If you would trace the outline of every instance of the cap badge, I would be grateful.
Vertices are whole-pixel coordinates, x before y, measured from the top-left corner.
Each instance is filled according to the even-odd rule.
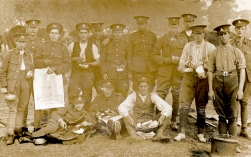
[[[25,38],[22,34],[21,38]]]
[[[35,24],[35,21],[32,21],[32,24]]]
[[[190,15],[186,16],[189,18],[190,18]]]
[[[119,25],[117,25],[116,28],[119,28]]]
[[[224,31],[222,27],[220,30],[220,31]]]
[[[139,19],[140,20],[142,20],[141,16]]]
[[[81,100],[81,97],[78,97],[78,100]]]
[[[238,22],[239,24],[242,23],[239,19]]]

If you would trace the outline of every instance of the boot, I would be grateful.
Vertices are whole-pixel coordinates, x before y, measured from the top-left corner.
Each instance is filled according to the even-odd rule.
[[[178,131],[178,127],[176,122],[174,121],[173,120],[170,124],[170,126],[171,130]]]
[[[251,137],[248,133],[246,128],[242,128],[239,136],[246,138],[246,139],[251,141]]]
[[[112,139],[119,140],[122,138],[120,134],[121,129],[121,125],[119,121],[117,121],[113,122],[112,120],[108,120],[107,124],[106,127],[107,125],[107,130],[108,134]]]
[[[23,127],[21,128],[22,130],[22,136],[31,136],[31,134],[29,132],[27,127]]]
[[[8,135],[6,140],[6,144],[9,145],[15,144],[14,143],[15,139],[15,135]]]
[[[157,133],[153,138],[153,141],[164,143],[166,143],[170,142],[170,137],[168,136],[164,136],[163,134],[163,130],[161,129],[159,129]]]

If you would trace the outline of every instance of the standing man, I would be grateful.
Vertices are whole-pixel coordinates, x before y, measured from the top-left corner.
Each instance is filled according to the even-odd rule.
[[[169,92],[170,87],[172,87],[172,93],[173,103],[172,105],[173,109],[172,113],[171,124],[170,126],[172,130],[177,130],[178,128],[177,124],[176,123],[176,119],[179,109],[179,98],[180,86],[182,78],[181,74],[178,70],[179,57],[181,56],[183,48],[187,41],[186,37],[183,35],[178,33],[178,31],[179,21],[180,17],[171,17],[166,19],[168,19],[168,26],[170,30],[168,34],[160,38],[156,44],[151,55],[151,57],[152,61],[158,64],[159,64],[159,66],[157,74],[157,91],[159,96],[160,96],[164,101],[166,96]]]
[[[239,19],[232,22],[234,23],[232,23],[235,27],[235,29],[237,36],[233,41],[232,44],[235,48],[236,47],[241,50],[246,60],[246,75],[244,87],[244,94],[242,100],[240,101],[241,113],[241,124],[242,122],[240,136],[241,136],[249,140],[251,140],[251,138],[247,131],[248,111],[248,101],[251,97],[251,41],[244,36],[246,30],[249,23],[249,21],[245,19]]]
[[[80,23],[76,25],[76,29],[78,30],[79,41],[71,43],[68,48],[70,52],[71,56],[72,66],[72,73],[71,73],[69,86],[68,93],[69,97],[75,96],[82,92],[82,95],[87,97],[88,102],[85,106],[85,111],[89,109],[92,96],[92,90],[94,79],[94,71],[93,67],[99,66],[100,64],[100,54],[99,54],[97,46],[88,40],[89,38],[89,32],[91,28],[91,25],[86,23]]]
[[[127,42],[126,42],[122,40],[123,34],[123,30],[126,26],[122,24],[114,24],[109,27],[112,29],[113,33],[113,37],[108,44],[108,45],[103,47],[101,53],[101,66],[103,79],[111,79],[115,80],[117,85],[115,91],[122,94],[125,98],[126,97],[129,89],[128,70],[127,57]]]
[[[209,55],[215,48],[215,46],[208,42],[204,41],[205,32],[204,29],[207,25],[198,25],[191,27],[192,33],[194,40],[186,44],[181,55],[178,70],[183,72],[183,77],[181,85],[180,93],[179,102],[181,106],[180,111],[180,121],[179,119],[180,127],[180,133],[174,138],[177,142],[185,138],[186,128],[188,121],[188,114],[192,103],[195,97],[195,102],[197,114],[198,137],[201,142],[207,142],[204,137],[205,117],[206,119],[205,112],[206,106],[208,102],[208,90],[207,67],[208,59]],[[198,72],[198,70],[202,70]]]
[[[29,103],[31,91],[31,79],[33,76],[34,65],[33,62],[33,57],[31,52],[25,50],[25,46],[27,41],[28,34],[14,34],[15,40],[16,48],[10,51],[4,56],[3,63],[0,74],[1,92],[6,94],[5,99],[9,110],[7,122],[7,135],[6,145],[10,145],[14,143],[15,136],[22,136],[23,130],[27,126],[24,126],[23,121],[25,108]]]
[[[145,132],[150,132],[154,130],[158,130],[156,134],[153,138],[154,141],[170,142],[170,137],[162,135],[167,124],[167,119],[171,114],[172,109],[170,105],[162,99],[155,93],[150,93],[150,86],[151,78],[147,76],[140,76],[137,78],[138,92],[134,92],[127,96],[126,100],[125,100],[119,105],[118,110],[121,116],[123,117],[127,131],[130,136],[127,142],[129,143],[138,142],[144,139],[136,133],[140,131]],[[161,111],[159,114],[156,114],[155,106],[157,106],[158,110]]]
[[[46,29],[49,34],[49,36],[50,40],[43,43],[41,47],[41,50],[36,54],[35,61],[35,67],[38,68],[48,68],[48,69],[47,73],[50,74],[54,73],[58,75],[58,74],[62,74],[63,78],[64,88],[64,93],[65,97],[67,94],[67,90],[66,88],[68,83],[67,80],[64,75],[71,69],[71,61],[69,53],[66,46],[59,42],[60,35],[61,31],[62,33],[63,27],[61,24],[57,23],[52,23],[48,25],[47,25]],[[39,123],[41,118],[42,110],[37,110],[35,113],[35,117],[39,119],[34,119],[34,122],[38,122],[38,126],[34,126],[34,131],[38,131],[41,127]],[[49,115],[54,110],[50,109],[49,111]]]
[[[221,41],[221,45],[209,54],[208,69],[209,95],[209,99],[214,100],[215,98],[215,102],[213,104],[216,111],[219,116],[219,125],[218,123],[219,134],[225,134],[229,133],[230,137],[236,138],[237,132],[237,121],[239,105],[237,101],[240,101],[243,97],[243,90],[245,78],[245,71],[246,65],[244,56],[240,50],[230,45],[230,33],[229,29],[230,25],[228,24],[219,26],[214,29],[217,33]],[[238,79],[237,69],[239,72],[239,77]]]
[[[193,14],[183,14],[180,16],[182,16],[184,21],[183,22],[183,23],[185,27],[185,29],[180,33],[186,36],[188,40],[188,42],[193,41],[194,41],[194,38],[192,34],[192,30],[189,28],[192,27],[194,23],[194,19],[198,17],[197,16]]]
[[[150,55],[157,40],[157,39],[156,35],[152,32],[146,30],[147,22],[148,18],[150,17],[142,16],[135,16],[136,22],[138,29],[138,31],[130,35],[129,39],[128,48],[128,64],[130,67],[131,72],[132,76],[132,79],[135,83],[135,78],[136,78],[141,75],[147,75],[151,76],[152,80],[154,81],[155,77],[155,74],[157,70],[157,64],[151,61],[150,59]],[[154,87],[154,83],[155,82],[151,82],[150,88],[152,91]],[[138,86],[134,84],[132,89],[136,90]]]

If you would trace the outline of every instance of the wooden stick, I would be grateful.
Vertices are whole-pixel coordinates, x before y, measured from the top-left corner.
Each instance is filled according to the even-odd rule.
[[[217,128],[217,126],[207,121],[205,121],[205,123],[215,128]],[[189,116],[195,119],[197,119],[197,117],[190,114],[189,115]]]

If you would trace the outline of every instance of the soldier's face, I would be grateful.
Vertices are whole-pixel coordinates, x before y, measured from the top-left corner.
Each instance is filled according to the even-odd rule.
[[[221,41],[221,42],[223,45],[229,43],[230,39],[230,35],[229,32],[220,32],[218,35]]]
[[[194,22],[194,20],[190,21],[185,21],[184,19],[183,23],[186,29],[187,29],[193,26]]]
[[[81,41],[87,41],[89,37],[89,31],[87,30],[82,29],[81,31],[80,29],[78,34]]]
[[[137,26],[139,31],[144,31],[146,28],[146,24],[148,23],[144,22],[137,22]]]
[[[103,87],[102,90],[104,94],[106,97],[110,97],[112,94],[114,90],[114,87]]]
[[[27,33],[28,33],[32,36],[36,36],[38,31],[38,27],[28,27],[27,29]]]
[[[138,86],[139,90],[139,93],[142,95],[146,95],[148,93],[149,89],[149,84],[146,82],[140,82]]]
[[[83,109],[84,105],[84,103],[82,102],[76,102],[78,103],[74,103],[74,105],[77,111],[78,110],[79,111]]]
[[[16,48],[19,50],[23,50],[24,49],[27,42],[25,41],[20,41],[16,40]]]
[[[179,24],[168,24],[169,28],[169,31],[172,32],[177,32],[178,30]]]
[[[193,33],[193,35],[195,42],[201,42],[203,39],[205,35],[205,33]]]
[[[58,41],[60,37],[60,34],[58,29],[51,29],[50,34],[49,32],[49,37],[51,41]]]
[[[237,36],[243,36],[245,32],[246,28],[246,26],[242,26],[238,27],[235,27],[235,29]]]
[[[93,30],[93,36],[98,39],[101,37],[101,32],[102,34],[101,30]]]
[[[113,35],[115,40],[117,40],[121,39],[123,35],[123,31],[119,31],[115,30],[114,32],[113,30]]]

